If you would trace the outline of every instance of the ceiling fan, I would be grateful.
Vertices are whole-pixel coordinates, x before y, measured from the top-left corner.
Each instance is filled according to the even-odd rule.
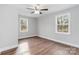
[[[42,11],[48,11],[48,8],[41,8],[40,4],[36,4],[35,6],[27,8],[28,10],[32,10],[31,14],[42,14]]]

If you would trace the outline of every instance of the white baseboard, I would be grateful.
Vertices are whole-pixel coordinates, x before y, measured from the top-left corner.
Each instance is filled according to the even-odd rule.
[[[79,48],[79,45],[74,44],[67,42],[62,41],[50,38],[46,36],[42,35],[38,35],[38,37],[44,38],[50,40],[57,42],[64,44],[69,45],[73,47]]]
[[[36,36],[38,35],[30,35],[28,36],[24,36],[17,38],[20,39],[27,38]]]
[[[18,47],[18,45],[14,45],[14,46],[4,48],[0,48],[0,52],[1,52],[14,48]]]

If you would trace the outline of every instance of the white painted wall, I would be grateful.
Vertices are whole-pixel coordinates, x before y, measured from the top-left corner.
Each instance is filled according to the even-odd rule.
[[[79,47],[79,25],[78,27],[79,21],[79,6],[76,6],[76,7],[68,9],[58,12],[47,15],[40,17],[39,16],[38,23],[38,35],[39,33],[38,37],[39,36],[50,39],[51,40],[52,40],[64,43],[78,47]],[[70,29],[71,33],[70,35],[63,34],[60,34],[56,33],[55,26],[56,26],[55,23],[56,23],[55,20],[55,16],[59,14],[63,14],[64,13],[70,13],[72,18],[71,17],[71,21],[69,22],[71,22],[70,26],[71,30]]]
[[[18,29],[18,37],[19,39],[24,38],[30,37],[37,36],[37,26],[36,22],[37,24],[37,19],[35,18],[27,17],[23,15],[20,15],[20,17],[24,17],[24,18],[28,19],[28,32],[20,32],[20,21],[18,25],[19,26]],[[19,19],[18,20],[19,22]]]
[[[18,26],[17,13],[16,9],[15,9],[12,7],[8,5],[0,5],[0,51],[3,51],[8,49],[13,48],[18,46]]]

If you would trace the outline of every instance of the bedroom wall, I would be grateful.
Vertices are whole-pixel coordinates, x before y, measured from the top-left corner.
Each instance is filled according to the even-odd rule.
[[[0,5],[0,52],[8,49],[13,48],[18,46],[18,39],[17,41],[18,37],[18,25],[17,14],[17,10],[10,6],[5,4],[6,5]]]
[[[70,45],[77,47],[79,47],[79,25],[78,27],[79,21],[79,4],[78,6],[68,9],[58,12],[49,14],[50,15],[45,15],[41,17],[38,18],[38,33],[39,35],[38,36],[45,38],[47,38],[51,40],[59,42]],[[56,23],[55,20],[56,20],[55,17],[56,15],[63,14],[64,13],[70,13],[71,14],[71,18],[70,23],[71,21],[70,26],[70,28],[71,34],[68,35],[64,34],[60,34],[56,33],[55,27],[56,26],[55,23]]]

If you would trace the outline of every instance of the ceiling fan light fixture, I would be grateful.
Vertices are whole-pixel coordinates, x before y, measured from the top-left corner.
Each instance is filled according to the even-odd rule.
[[[48,11],[48,8],[42,8],[40,4],[35,4],[35,6],[34,4],[32,8],[28,8],[26,9],[32,10],[31,14],[43,14],[42,11]]]
[[[35,9],[34,14],[40,14],[40,11],[36,11]]]

